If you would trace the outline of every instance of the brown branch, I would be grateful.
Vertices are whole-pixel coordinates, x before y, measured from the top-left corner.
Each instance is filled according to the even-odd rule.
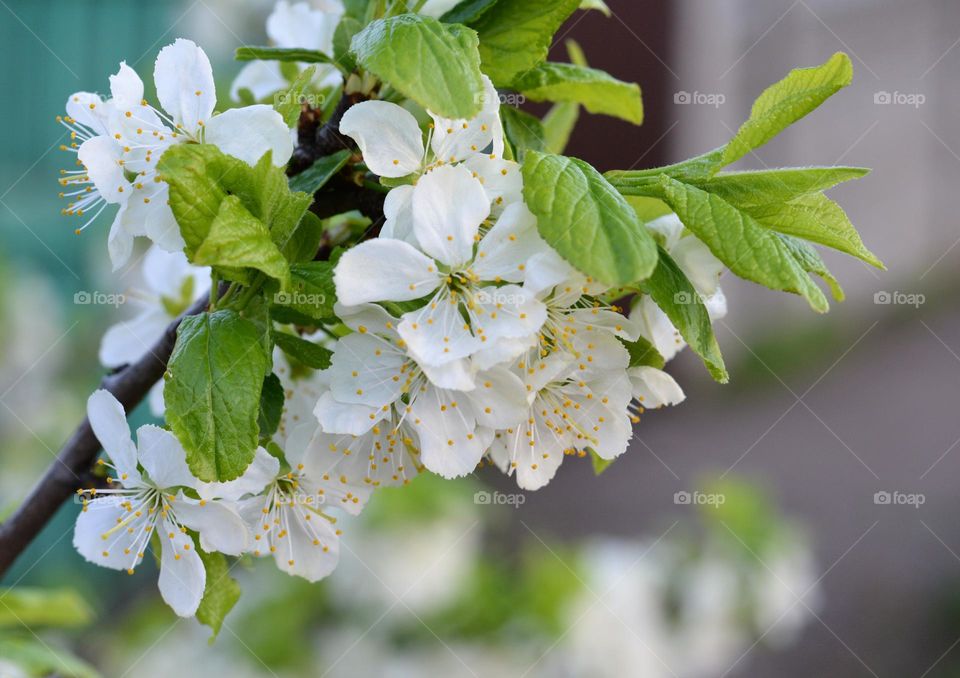
[[[84,418],[27,498],[7,520],[0,525],[0,579],[44,528],[61,506],[82,486],[90,482],[90,473],[101,447],[90,426],[88,419]],[[103,378],[101,387],[111,392],[129,413],[143,400],[153,385],[162,377],[176,342],[177,329],[184,318],[205,311],[210,300],[204,296],[166,328],[162,337],[139,360]],[[301,172],[322,157],[352,146],[353,142],[339,134],[339,123],[343,114],[358,98],[345,95],[329,120],[321,125],[318,112],[305,107],[299,126],[300,143],[291,161],[291,175]],[[345,175],[317,194],[313,211],[325,217],[357,209],[376,222],[382,219],[383,195],[360,188]]]

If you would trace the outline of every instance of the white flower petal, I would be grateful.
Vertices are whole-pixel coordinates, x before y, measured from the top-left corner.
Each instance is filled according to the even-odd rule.
[[[390,413],[382,408],[373,407],[357,404],[346,404],[336,401],[330,392],[326,392],[320,398],[315,408],[314,413],[323,431],[332,434],[347,434],[359,436],[367,432],[379,421],[386,417]]]
[[[473,172],[482,184],[495,213],[512,204],[521,202],[523,198],[523,181],[521,167],[518,163],[506,160],[499,156],[483,154],[475,154],[468,158],[463,164]]]
[[[95,435],[118,473],[122,484],[127,487],[138,485],[141,479],[137,466],[137,453],[123,407],[120,403],[110,392],[101,389],[94,392],[87,400],[87,416]]]
[[[279,460],[260,446],[256,452],[252,462],[240,477],[232,481],[224,482],[198,482],[196,488],[200,497],[207,500],[220,499],[231,501],[237,501],[246,496],[260,493],[279,473],[280,465]]]
[[[336,27],[345,11],[342,3],[327,1],[324,8],[314,9],[306,2],[297,2],[292,5],[285,0],[280,0],[275,6],[266,23],[267,36],[279,47],[300,48],[319,51],[332,56],[333,48],[333,38]]]
[[[528,410],[524,410],[525,419],[516,427],[500,431],[496,435],[490,447],[490,456],[505,473],[516,475],[518,485],[521,489],[534,491],[546,485],[555,475],[564,458],[564,451],[570,447],[567,434],[557,432],[563,425],[562,421],[548,409],[546,417],[541,413],[546,408],[541,405],[539,409],[535,406]]]
[[[162,598],[178,616],[189,617],[195,614],[202,599],[206,583],[206,571],[189,535],[182,533],[177,526],[166,518],[160,527],[161,555],[160,573],[158,583]]]
[[[97,135],[107,135],[107,122],[112,111],[112,104],[103,101],[99,95],[88,92],[76,92],[69,97],[65,105],[65,109],[68,116],[77,122],[93,131]]]
[[[607,309],[582,309],[571,312],[570,316],[577,322],[590,328],[599,328],[604,329],[621,338],[628,341],[636,341],[639,337],[642,330],[642,324],[637,320],[628,318],[617,312]]]
[[[116,215],[112,223],[108,238],[108,253],[111,261],[113,273],[117,271],[127,264],[132,254],[134,242],[134,236],[125,228],[123,219],[126,206],[122,206]]]
[[[271,530],[271,545],[276,548],[274,558],[279,569],[289,574],[301,577],[311,582],[319,581],[333,572],[339,560],[339,539],[333,526],[326,520],[316,515],[308,508],[301,507],[295,503],[283,508],[284,515],[283,522],[288,534],[280,539],[276,530]]]
[[[684,392],[671,375],[661,370],[647,366],[629,368],[628,373],[633,390],[633,395],[644,408],[651,409],[682,403],[685,398]]]
[[[78,158],[86,170],[87,174],[101,196],[109,204],[124,204],[132,192],[132,184],[125,178],[123,165],[119,164],[123,154],[123,150],[112,138],[105,136],[98,136],[86,140],[80,147],[78,151]]]
[[[151,414],[157,418],[163,418],[165,415],[165,404],[163,392],[164,390],[164,381],[161,379],[151,388],[148,394],[148,403]]]
[[[392,189],[387,195],[384,205],[385,222],[381,230],[380,237],[402,240],[416,246],[417,242],[413,229],[412,199],[414,186],[404,185]]]
[[[416,119],[407,111],[395,103],[379,101],[366,101],[354,105],[344,114],[339,127],[341,133],[352,138],[359,146],[365,162],[372,172],[382,177],[399,178],[420,171],[425,153],[422,133]]]
[[[560,257],[554,250],[547,248],[547,250],[536,254],[527,262],[523,287],[533,294],[539,296],[543,296],[558,285],[568,280],[576,274],[576,270]]]
[[[427,0],[418,12],[422,15],[438,18],[457,5],[460,0]]]
[[[133,570],[141,561],[150,536],[144,529],[152,531],[151,522],[153,518],[141,504],[132,505],[133,511],[129,511],[120,504],[125,500],[118,497],[109,496],[98,498],[88,502],[77,518],[73,540],[74,547],[89,562],[115,570]],[[138,510],[142,515],[136,516]]]
[[[472,177],[470,171],[461,166],[445,165],[429,173],[420,180],[415,188],[412,199],[414,233],[424,252],[448,266],[458,266],[471,261],[476,238],[480,226],[490,213],[490,206],[480,182]]]
[[[581,395],[570,395],[570,401],[574,404],[566,411],[580,433],[577,437],[576,445],[578,449],[592,448],[602,459],[610,460],[626,452],[632,433],[632,426],[626,408],[618,410],[613,407],[602,405],[602,393],[595,393],[591,399]]]
[[[700,294],[709,297],[717,291],[721,273],[725,270],[725,265],[713,255],[707,246],[694,235],[690,234],[680,238],[677,243],[669,253]]]
[[[523,381],[507,369],[498,367],[477,375],[477,388],[463,395],[472,403],[477,422],[481,425],[493,429],[504,429],[517,425],[526,416],[527,402],[527,392]]]
[[[483,75],[484,89],[482,96],[482,110],[476,117],[470,120],[444,118],[431,113],[434,123],[434,131],[431,142],[431,146],[437,159],[446,163],[452,163],[462,161],[475,154],[484,152],[501,155],[503,151],[502,142],[502,129],[499,117],[500,100],[498,92],[488,77]]]
[[[448,362],[442,365],[430,365],[424,362],[420,367],[431,383],[438,388],[463,391],[469,391],[475,388],[475,373],[470,360],[462,359]]]
[[[137,430],[139,460],[154,485],[162,490],[181,486],[195,488],[198,481],[190,472],[186,462],[186,454],[181,444],[171,432],[152,425],[144,425]]]
[[[536,218],[523,203],[515,203],[507,207],[496,223],[479,243],[476,260],[472,270],[483,281],[503,280],[513,282],[523,282],[528,262],[535,256],[547,250],[547,246],[536,231]]]
[[[191,499],[180,493],[171,506],[178,522],[199,534],[200,543],[205,553],[219,552],[237,557],[246,551],[250,540],[249,530],[239,514],[224,502]]]
[[[422,308],[405,314],[398,328],[400,335],[406,343],[409,352],[418,362],[438,366],[468,357],[483,346],[481,340],[472,334],[460,313],[459,304],[453,297],[445,297],[439,295]]]
[[[163,308],[150,308],[133,319],[113,325],[106,332],[101,341],[99,352],[100,363],[106,367],[114,368],[135,362],[149,351],[155,342],[160,338],[172,319]]]
[[[213,117],[205,124],[204,141],[217,146],[220,150],[253,166],[269,151],[272,152],[272,161],[275,166],[284,166],[293,154],[293,143],[290,132],[281,115],[270,106],[260,104],[239,108],[231,109]]]
[[[435,262],[409,244],[402,241],[389,239],[374,239],[362,243],[345,252],[338,261],[334,274],[334,279],[338,300],[345,305],[351,306],[380,301],[406,301],[421,298],[436,290],[442,279]]]
[[[173,299],[180,299],[186,282],[190,279],[194,299],[198,298],[208,291],[210,283],[210,268],[193,266],[182,252],[168,252],[159,247],[152,247],[144,257],[143,266],[143,275],[149,289],[156,294]]]
[[[109,76],[113,104],[118,108],[126,110],[136,106],[140,106],[144,98],[144,84],[136,72],[124,62],[121,62],[117,74]]]
[[[723,319],[727,314],[727,301],[725,295],[722,290],[718,287],[713,295],[704,301],[706,307],[711,321]]]
[[[641,295],[634,303],[630,316],[640,323],[642,336],[653,345],[664,359],[669,361],[686,345],[680,334],[672,324],[666,315],[648,295]]]
[[[216,104],[215,84],[209,59],[202,49],[190,40],[177,39],[174,43],[163,48],[157,58],[154,71],[154,77],[158,98],[162,106],[176,124],[181,125],[188,134],[197,136],[200,128],[210,120]]]
[[[427,386],[426,391],[419,393],[411,406],[410,417],[420,442],[421,461],[426,468],[443,477],[450,479],[467,475],[475,469],[485,451],[476,433],[476,424],[469,406],[462,407],[463,400],[456,401],[456,392],[446,391]]]
[[[399,399],[403,392],[408,377],[402,369],[409,360],[403,353],[382,339],[368,334],[355,333],[342,338],[336,344],[329,371],[332,395],[341,403],[360,404],[376,408],[391,404]]]
[[[356,306],[347,306],[337,301],[334,307],[334,313],[346,325],[351,329],[362,334],[368,333],[391,339],[398,337],[397,330],[398,320],[382,307],[375,304],[363,304]]]
[[[515,338],[499,338],[485,342],[482,349],[474,353],[471,359],[476,370],[486,370],[499,365],[511,363],[529,350],[537,346],[539,339],[535,333],[525,337]]]
[[[282,74],[279,61],[258,61],[248,62],[241,70],[231,85],[230,96],[235,101],[240,101],[240,91],[246,89],[250,91],[255,100],[259,101],[279,91],[287,89],[289,85],[288,81]]]
[[[539,332],[547,318],[546,306],[523,288],[516,285],[506,285],[501,287],[486,287],[479,290],[476,295],[476,303],[473,312],[476,318],[475,323],[477,334],[484,337],[490,342],[501,338],[522,339]]]

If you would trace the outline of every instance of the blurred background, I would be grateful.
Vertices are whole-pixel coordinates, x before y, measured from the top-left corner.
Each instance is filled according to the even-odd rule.
[[[846,257],[823,255],[847,291],[847,301],[819,317],[804,302],[725,277],[730,314],[716,325],[732,384],[716,385],[689,351],[669,366],[689,396],[682,406],[644,416],[629,452],[598,478],[587,459],[569,459],[546,490],[522,495],[490,468],[459,484],[420,479],[411,488],[377,496],[362,520],[345,525],[343,564],[327,582],[316,587],[280,574],[268,563],[241,563],[234,569],[245,593],[212,646],[208,630],[161,607],[150,567],[129,578],[85,564],[70,545],[77,505],[67,505],[2,583],[0,591],[0,676],[57,675],[306,676],[372,675],[649,676],[960,676],[960,434],[960,322],[954,290],[960,282],[956,189],[960,175],[960,4],[946,0],[607,0],[613,14],[577,13],[558,36],[554,58],[565,59],[565,39],[581,43],[592,65],[642,85],[647,120],[641,129],[607,118],[583,116],[568,152],[604,169],[653,168],[722,145],[746,117],[754,97],[794,66],[818,64],[840,49],[854,59],[855,83],[739,166],[743,168],[842,164],[872,167],[872,175],[832,191],[889,271],[880,273]],[[82,415],[86,395],[98,384],[97,344],[105,326],[135,312],[124,303],[82,304],[94,294],[130,296],[139,283],[136,270],[110,276],[102,221],[77,238],[56,200],[58,172],[74,158],[57,150],[66,136],[54,119],[73,90],[102,90],[122,59],[148,78],[158,50],[178,36],[194,39],[211,55],[222,102],[238,69],[231,56],[238,44],[262,44],[269,1],[0,0],[0,91],[6,93],[0,149],[0,516],[20,501]]]

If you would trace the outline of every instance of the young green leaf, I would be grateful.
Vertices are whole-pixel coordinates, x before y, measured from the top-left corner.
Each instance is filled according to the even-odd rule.
[[[179,327],[177,342],[168,366],[164,391],[167,422],[186,450],[188,466],[196,477],[207,482],[232,480],[240,476],[251,462],[259,441],[258,418],[263,381],[269,362],[262,340],[262,332],[251,322],[230,309],[185,318]]]
[[[530,209],[538,217],[538,228],[542,237],[567,260],[582,272],[612,286],[630,284],[644,279],[652,273],[657,263],[656,244],[625,199],[590,165],[578,159],[529,151],[523,164],[524,196]]]
[[[276,374],[271,373],[264,380],[261,395],[260,408],[258,418],[259,435],[261,442],[268,441],[278,429],[282,416],[285,399],[285,394],[283,386]]]
[[[589,112],[617,117],[637,125],[643,122],[643,107],[639,85],[618,80],[603,71],[571,64],[546,62],[528,71],[515,80],[511,87],[534,101],[575,102],[583,105]]]
[[[289,88],[285,92],[275,95],[273,107],[283,118],[286,125],[291,128],[297,124],[301,111],[301,101],[311,82],[316,71],[316,66],[310,66],[299,73]]]
[[[203,596],[196,613],[197,620],[202,624],[210,627],[212,631],[211,642],[216,638],[228,613],[233,609],[240,597],[241,591],[240,587],[236,580],[229,576],[230,569],[226,557],[220,553],[206,553],[196,543],[196,551],[203,563],[206,574],[206,583]]]
[[[819,276],[827,283],[835,300],[841,302],[845,299],[845,295],[837,279],[831,274],[819,253],[813,246],[797,238],[782,234],[778,234],[780,238],[788,248],[796,261],[807,272]]]
[[[480,53],[483,70],[497,86],[510,87],[516,78],[545,60],[556,32],[578,7],[580,0],[539,0],[535,3],[528,0],[500,0],[477,19],[469,22],[477,31],[480,37]]]
[[[346,165],[352,154],[349,150],[345,149],[331,155],[319,159],[307,169],[289,179],[290,189],[312,195],[328,182]]]
[[[813,309],[819,312],[827,312],[829,305],[822,292],[811,279],[779,235],[758,223],[753,217],[715,195],[665,176],[660,176],[658,196],[671,206],[685,226],[704,242],[716,256],[738,276],[776,290],[799,294],[807,299]]]
[[[470,119],[481,111],[483,100],[483,90],[477,33],[459,24],[448,25],[431,18],[408,14],[374,21],[352,39],[352,50],[359,64],[406,96],[430,111],[444,117]]]
[[[334,265],[327,261],[313,261],[305,263],[291,265],[292,288],[290,293],[279,293],[274,299],[274,305],[287,308],[314,320],[323,320],[333,318],[336,299],[336,290],[333,280]]]
[[[332,355],[330,350],[317,344],[294,335],[278,331],[274,336],[275,343],[286,354],[301,364],[312,369],[321,370],[329,367]]]
[[[659,263],[652,276],[639,285],[641,291],[649,295],[662,310],[693,351],[701,358],[713,378],[721,383],[726,383],[729,379],[707,310],[694,286],[666,251],[658,247]]]
[[[334,34],[333,44],[334,58],[335,62],[341,65],[342,69],[345,73],[352,73],[358,67],[351,51],[352,38],[358,33],[363,30],[364,24],[354,18],[346,15],[338,24]]]
[[[591,463],[595,476],[599,476],[609,468],[616,459],[602,459],[591,447],[590,451]]]
[[[513,156],[520,163],[528,150],[543,152],[545,148],[545,133],[543,125],[539,119],[525,112],[511,106],[503,106],[500,110],[501,118],[503,122],[505,136],[513,152]]]
[[[241,46],[236,49],[235,60],[242,61],[260,60],[305,63],[334,63],[330,56],[319,51],[299,48],[286,48],[266,46]]]
[[[651,343],[643,337],[639,337],[636,341],[629,341],[621,340],[621,342],[627,349],[630,356],[630,367],[647,366],[662,369],[665,365],[665,360]],[[656,273],[652,277],[656,277]],[[719,349],[717,354],[719,357]]]
[[[740,128],[735,136],[725,147],[719,166],[729,165],[753,150],[763,145],[790,125],[813,111],[832,95],[852,82],[853,72],[852,63],[846,54],[838,52],[822,65],[809,68],[794,69],[782,80],[765,90],[753,105],[750,117]]]
[[[230,195],[223,199],[217,216],[212,222],[207,236],[194,253],[193,260],[195,264],[219,267],[254,268],[280,281],[286,289],[290,284],[290,275],[287,261],[272,240],[270,232],[265,225],[245,208],[238,196]]]

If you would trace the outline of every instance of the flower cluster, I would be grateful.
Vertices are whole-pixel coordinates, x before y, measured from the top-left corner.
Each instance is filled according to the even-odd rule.
[[[433,114],[427,145],[413,116],[393,103],[374,101],[357,104],[345,114],[340,130],[355,139],[369,168],[378,175],[410,181],[387,194],[387,221],[380,235],[343,253],[334,272],[340,316],[355,332],[336,343],[329,375],[330,386],[315,409],[323,434],[347,436],[352,445],[368,450],[381,447],[383,437],[410,441],[425,468],[448,479],[467,475],[485,458],[516,478],[521,489],[538,489],[552,479],[565,455],[593,452],[607,461],[626,451],[633,426],[642,410],[682,402],[683,392],[668,373],[650,366],[633,366],[626,344],[644,336],[671,357],[677,352],[676,331],[664,314],[646,313],[646,297],[639,297],[640,319],[631,319],[607,299],[611,290],[573,269],[539,237],[535,217],[522,201],[522,178],[518,164],[505,159],[496,93],[488,81],[487,105],[476,120],[445,120]],[[707,248],[668,216],[653,223],[683,270],[692,272],[699,291],[724,303],[717,284],[721,268]]]
[[[185,247],[179,227],[168,204],[168,188],[155,171],[160,158],[171,145],[191,142],[213,144],[226,153],[254,165],[269,150],[276,165],[285,165],[294,151],[291,134],[279,113],[269,106],[255,105],[214,113],[217,101],[211,64],[202,49],[189,40],[179,39],[159,51],[154,70],[154,81],[161,109],[155,108],[144,99],[144,84],[134,70],[124,62],[110,80],[110,98],[87,92],[76,92],[66,102],[66,115],[57,118],[70,132],[71,143],[61,148],[76,153],[78,169],[61,170],[62,197],[71,199],[63,214],[86,218],[78,233],[91,224],[108,205],[119,205],[108,239],[109,254],[115,270],[129,262],[135,237],[146,236],[164,250],[175,253]]]
[[[423,110],[424,126],[409,109],[371,95],[345,112],[338,127],[361,151],[350,163],[389,184],[380,234],[339,252],[332,275],[337,305],[315,328],[284,326],[265,309],[267,336],[293,328],[298,337],[286,337],[329,355],[329,367],[315,371],[274,347],[271,369],[283,392],[283,410],[239,479],[204,483],[191,473],[185,441],[157,426],[141,426],[134,444],[122,405],[104,390],[94,393],[87,404],[90,423],[109,459],[106,489],[79,491],[84,505],[73,540],[83,557],[102,566],[133,572],[153,542],[160,541],[160,593],[179,615],[195,615],[205,593],[205,553],[273,557],[280,570],[315,581],[330,574],[338,562],[339,544],[336,511],[357,515],[377,488],[404,485],[424,470],[449,479],[465,476],[484,463],[494,465],[528,491],[548,484],[567,454],[612,460],[625,452],[642,411],[682,402],[684,393],[668,373],[634,356],[636,347],[650,346],[667,361],[683,347],[680,335],[657,304],[634,290],[631,314],[618,299],[623,293],[577,271],[540,237],[537,218],[524,202],[522,168],[507,151],[497,89],[485,75],[481,111],[473,119],[451,119]],[[69,98],[63,123],[70,131],[81,168],[64,174],[69,215],[89,216],[81,231],[109,205],[119,205],[109,237],[109,253],[115,269],[129,262],[137,235],[154,241],[142,264],[146,291],[130,295],[143,306],[137,317],[110,327],[102,341],[99,360],[112,369],[138,360],[182,312],[209,290],[222,272],[234,284],[219,302],[250,282],[228,266],[195,267],[167,195],[172,189],[156,172],[161,155],[178,144],[208,144],[253,166],[268,152],[274,165],[284,166],[293,153],[292,132],[275,108],[260,103],[217,113],[213,76],[206,54],[189,40],[179,40],[161,50],[153,72],[160,109],[143,100],[143,83],[126,63],[110,79],[110,98],[82,91]],[[671,214],[647,225],[692,283],[715,319],[726,311],[718,282],[723,265]],[[279,1],[267,25],[275,44],[331,53],[333,36],[344,10],[339,0],[326,0],[322,9]],[[233,85],[232,96],[260,100],[290,84],[275,61],[246,66]],[[318,70],[312,86],[318,90],[339,84],[339,71]],[[149,398],[155,416],[164,414],[163,389],[158,385]],[[420,11],[438,16],[453,3],[431,0]],[[237,240],[264,233],[251,225]],[[247,210],[242,226],[258,219]]]

